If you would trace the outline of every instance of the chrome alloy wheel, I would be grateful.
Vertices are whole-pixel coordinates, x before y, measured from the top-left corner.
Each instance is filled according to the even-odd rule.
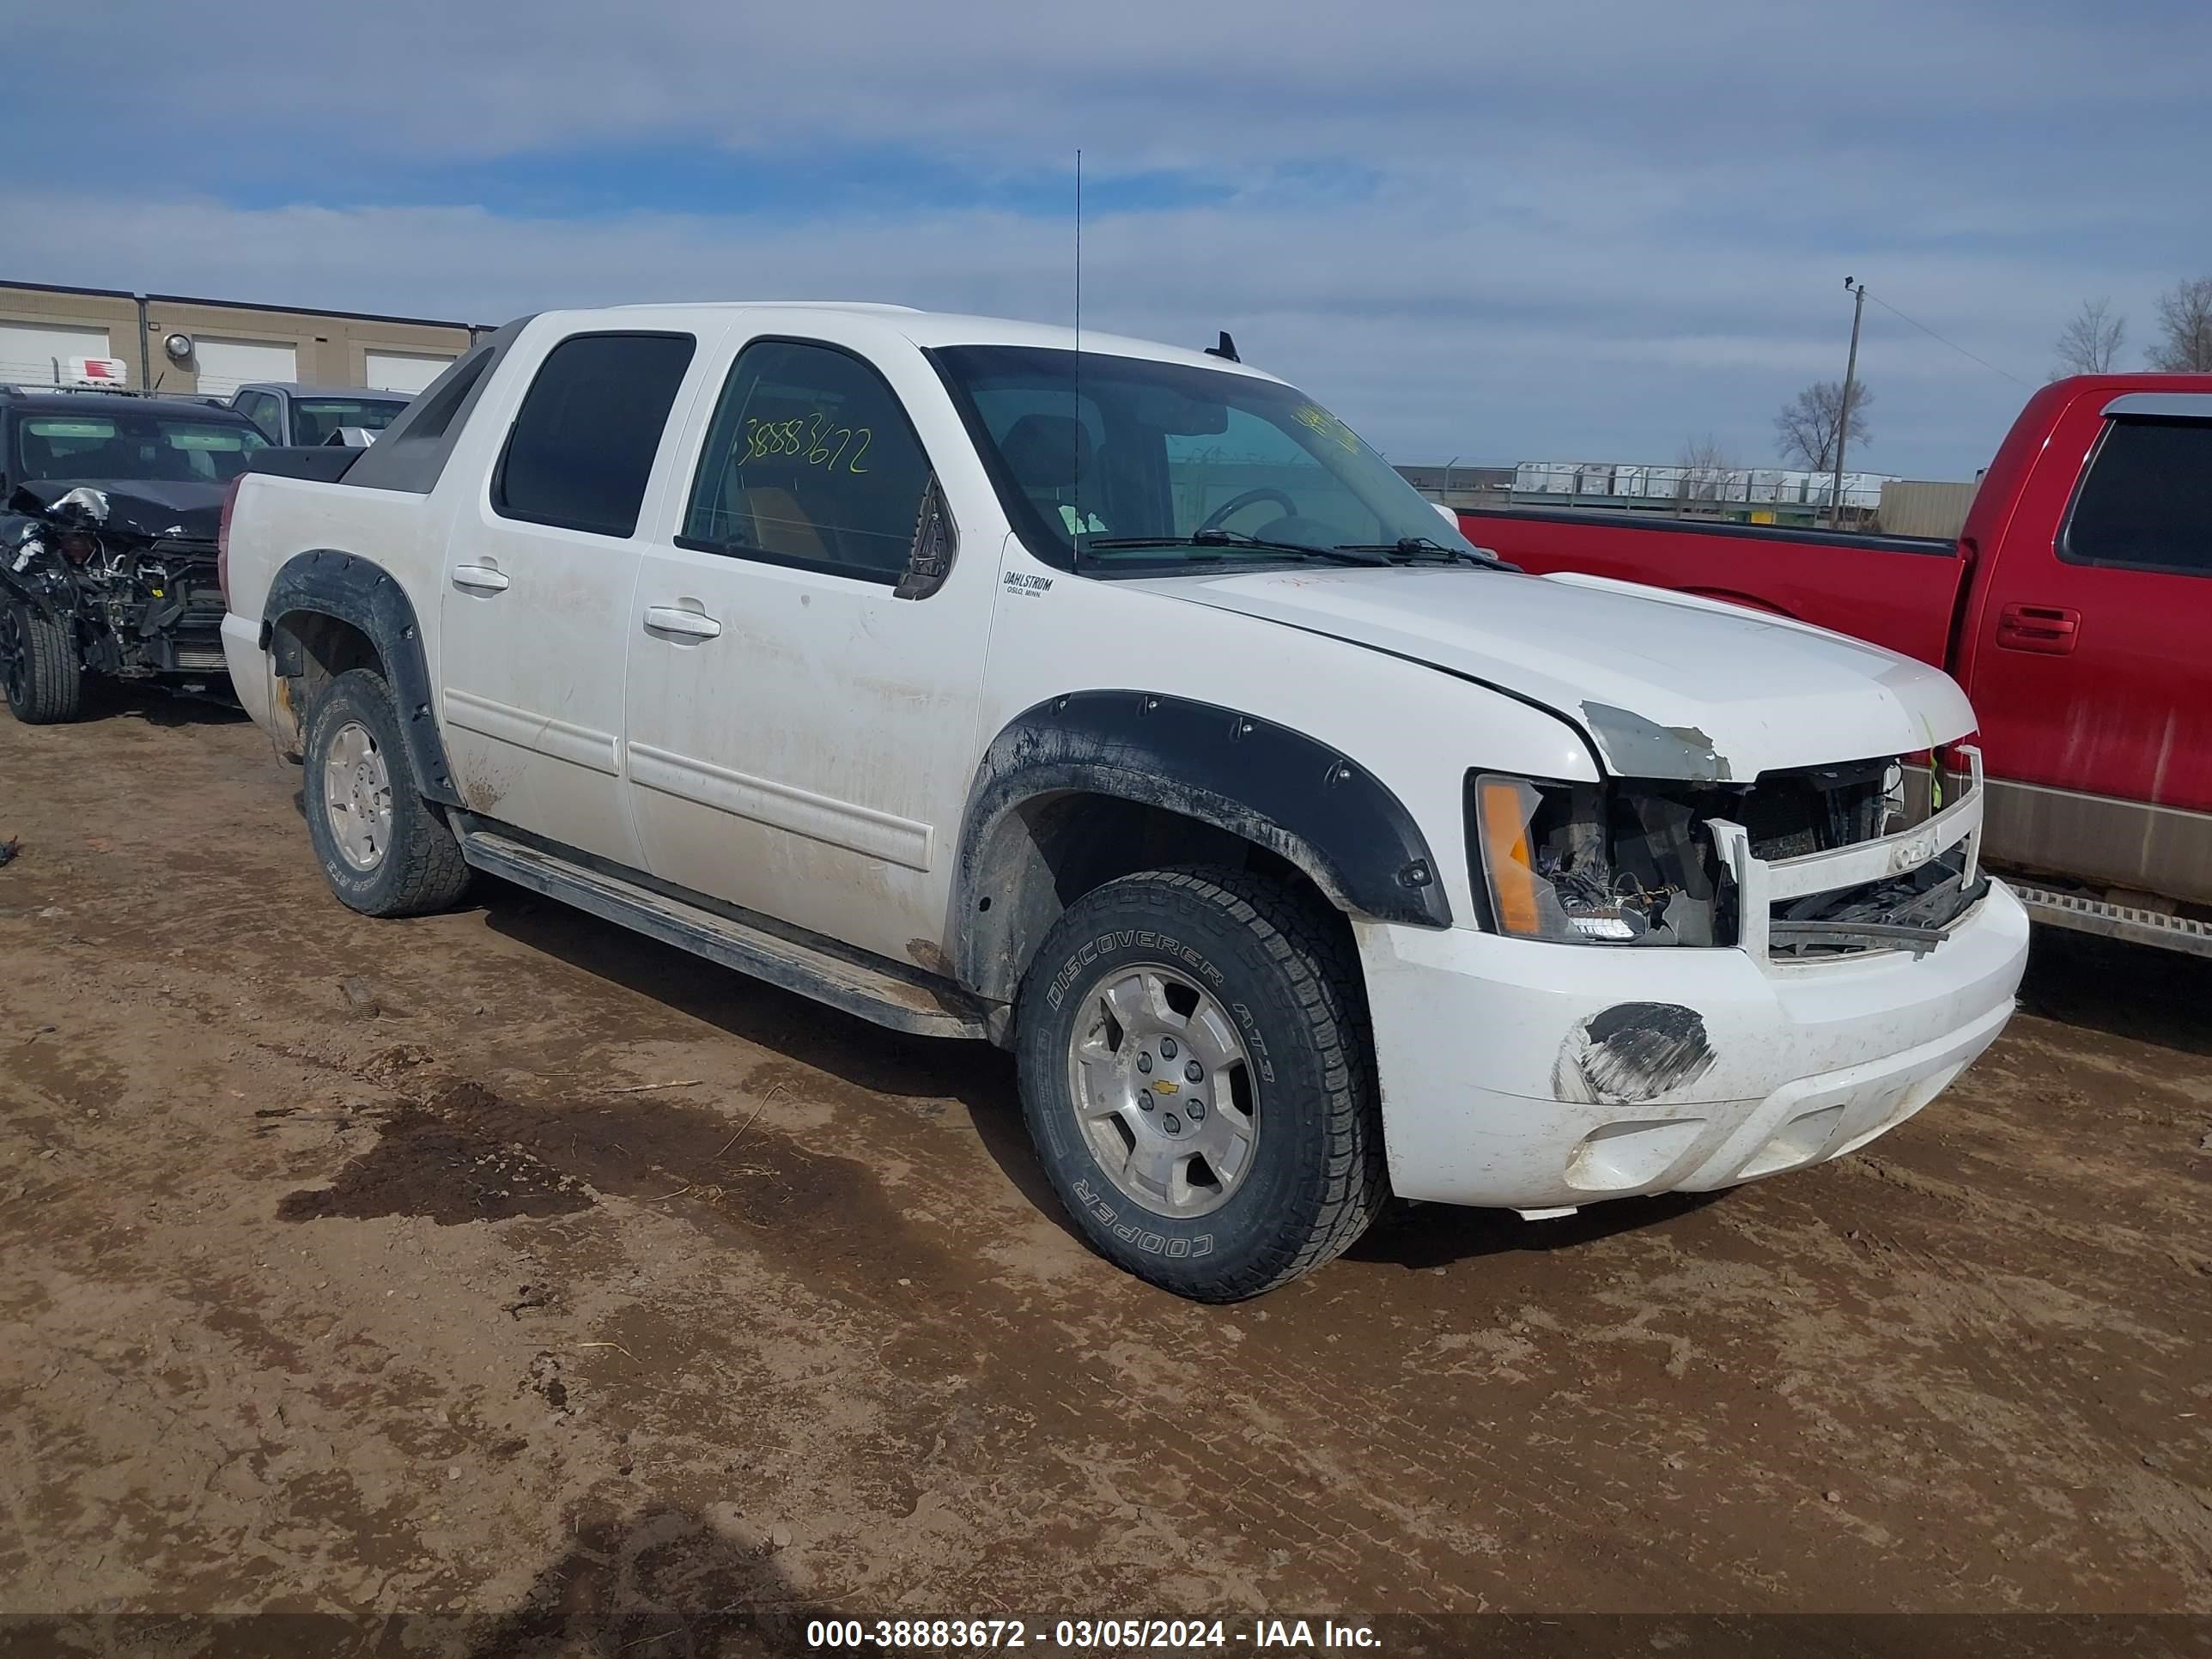
[[[349,720],[333,735],[324,764],[324,805],[328,824],[340,853],[354,869],[368,872],[380,866],[392,842],[392,793],[388,767],[372,732],[362,723]]]
[[[1090,990],[1072,1028],[1067,1060],[1071,1095],[1085,1139],[1103,1168],[1124,1195],[1153,1214],[1178,1218],[1202,1216],[1226,1202],[1250,1172],[1258,1131],[1255,1080],[1234,1022],[1214,998],[1179,971],[1161,963],[1122,967]]]

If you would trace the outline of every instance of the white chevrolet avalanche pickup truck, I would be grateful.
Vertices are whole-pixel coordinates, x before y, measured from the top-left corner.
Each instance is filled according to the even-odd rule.
[[[1721,605],[1590,579],[1528,577],[1469,544],[1343,423],[1302,392],[1235,358],[1042,326],[859,305],[736,303],[539,313],[488,337],[367,448],[264,452],[226,514],[224,646],[242,703],[303,769],[307,832],[337,898],[380,917],[452,906],[480,870],[884,1025],[1012,1048],[1037,1157],[1078,1226],[1109,1260],[1183,1296],[1224,1301],[1265,1291],[1345,1250],[1389,1195],[1551,1213],[1623,1195],[1717,1188],[1839,1157],[1912,1116],[1995,1039],[2011,1013],[2029,936],[2021,907],[1978,867],[1983,796],[1969,703],[1942,672],[1842,637]]]

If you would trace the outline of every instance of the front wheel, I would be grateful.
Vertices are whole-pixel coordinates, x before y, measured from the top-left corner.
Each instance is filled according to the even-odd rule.
[[[1329,1261],[1358,1239],[1380,1206],[1387,1188],[1371,1045],[1358,969],[1337,919],[1321,902],[1250,872],[1211,870],[1145,872],[1104,884],[1072,904],[1041,948],[1021,990],[1017,1045],[1025,1116],[1045,1173],[1085,1237],[1109,1259],[1163,1288],[1204,1302],[1230,1302],[1260,1294]]]
[[[316,702],[308,716],[304,747],[304,802],[310,838],[331,889],[347,906],[380,917],[422,914],[443,908],[457,901],[468,886],[470,872],[454,834],[421,793],[408,759],[396,703],[385,678],[371,669],[354,669],[338,675]]]
[[[64,723],[79,719],[82,707],[83,673],[71,629],[26,604],[0,601],[0,680],[10,712],[18,721],[27,724]]]

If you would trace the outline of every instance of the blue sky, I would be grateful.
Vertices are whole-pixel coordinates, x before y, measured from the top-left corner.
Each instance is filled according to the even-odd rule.
[[[1861,368],[1874,393],[1867,467],[1917,476],[1970,477],[2051,362],[2052,337],[2082,298],[2107,295],[2130,323],[2124,361],[2139,362],[2160,289],[2212,270],[2212,218],[2201,169],[2212,148],[2212,6],[1872,0],[1846,9],[1761,0],[1558,0],[1537,9],[1469,0],[1214,0],[1214,3],[711,3],[390,0],[374,7],[0,0],[12,63],[98,65],[104,92],[66,120],[17,119],[0,276],[494,321],[550,305],[684,297],[857,297],[1065,321],[1073,301],[1073,153],[1085,151],[1086,323],[1197,344],[1229,327],[1249,359],[1299,382],[1398,460],[1672,459],[1686,438],[1713,434],[1742,465],[1773,461],[1772,413],[1803,384],[1839,375],[1850,319],[1845,274],[1994,370],[1869,305]],[[40,113],[70,106],[59,79],[37,96]]]

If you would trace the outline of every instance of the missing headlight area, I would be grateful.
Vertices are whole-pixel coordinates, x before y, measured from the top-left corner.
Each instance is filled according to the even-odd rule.
[[[1707,945],[1720,943],[1719,867],[1687,789],[1674,794],[1598,784],[1541,784],[1486,777],[1476,780],[1476,806],[1496,915],[1503,930],[1526,937],[1589,944]]]
[[[1768,774],[1750,784],[1627,780],[1594,784],[1548,783],[1481,775],[1469,778],[1470,838],[1482,867],[1476,872],[1499,931],[1517,936],[1589,945],[1732,946],[1740,937],[1735,879],[1717,851],[1706,822],[1719,818],[1743,826],[1755,859],[1773,863],[1845,848],[1911,829],[1956,797],[1961,781],[1936,770],[1931,756],[1877,758]],[[1794,958],[1885,948],[1929,949],[1945,927],[1986,890],[1985,880],[1967,881],[1963,848],[1881,881],[1775,903],[1768,932],[1769,953]]]

